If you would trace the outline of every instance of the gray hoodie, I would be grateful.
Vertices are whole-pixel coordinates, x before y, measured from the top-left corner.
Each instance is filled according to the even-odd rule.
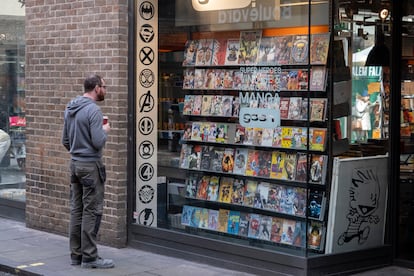
[[[68,103],[64,113],[64,125],[62,139],[62,143],[72,156],[72,160],[83,161],[97,161],[101,159],[102,155],[102,151],[107,139],[107,133],[102,129],[103,120],[103,116],[100,108],[93,100],[87,97],[79,96]]]

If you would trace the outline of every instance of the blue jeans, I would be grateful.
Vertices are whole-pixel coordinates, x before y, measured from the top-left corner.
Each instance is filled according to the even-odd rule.
[[[80,260],[83,262],[90,262],[96,260],[98,256],[96,240],[100,225],[103,211],[104,191],[104,185],[106,178],[105,167],[101,161],[97,161],[85,162],[72,160],[70,165],[71,177],[70,206],[71,213],[70,216],[70,224],[69,235],[71,255],[71,260]]]

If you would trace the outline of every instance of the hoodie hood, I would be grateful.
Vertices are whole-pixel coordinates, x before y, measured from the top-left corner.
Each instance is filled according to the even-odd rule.
[[[73,116],[80,110],[86,106],[94,102],[93,101],[93,100],[87,97],[79,96],[77,97],[68,103],[67,107],[66,111],[67,110],[69,116]]]

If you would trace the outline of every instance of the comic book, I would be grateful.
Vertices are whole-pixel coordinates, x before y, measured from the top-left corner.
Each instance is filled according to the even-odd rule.
[[[192,126],[191,140],[196,141],[202,141],[203,127],[203,123],[201,122],[194,122],[193,121]]]
[[[313,34],[311,35],[310,56],[310,64],[326,65],[327,63],[329,49],[330,39],[330,33],[321,33],[319,34]]]
[[[180,157],[180,168],[187,169],[188,169],[189,163],[189,157],[191,153],[192,149],[192,145],[188,144],[183,144],[181,148]]]
[[[181,224],[186,226],[190,226],[190,223],[191,219],[194,215],[195,207],[187,205],[183,205],[183,207],[181,217]]]
[[[258,239],[260,232],[261,215],[259,214],[251,213],[250,216],[249,226],[248,237]]]
[[[326,199],[325,192],[319,190],[313,189],[309,191],[308,212],[308,217],[320,220],[322,221],[324,219],[326,203]]]
[[[267,206],[268,194],[269,194],[270,184],[266,182],[260,182],[258,183],[256,191],[253,206],[255,208],[261,209],[265,209],[265,206]]]
[[[233,204],[242,205],[243,203],[244,194],[245,190],[244,180],[242,179],[234,179],[233,184],[233,190],[231,200],[231,204]]]
[[[270,239],[272,242],[280,243],[281,242],[284,219],[276,217],[272,217],[272,226],[271,230]]]
[[[186,179],[186,192],[185,196],[188,198],[196,198],[197,192],[197,186],[199,179],[199,177],[198,176],[194,174],[190,174]]]
[[[220,143],[228,143],[228,124],[224,123],[217,123],[216,128],[216,138],[215,142]]]
[[[271,235],[272,223],[272,217],[263,215],[262,214],[260,222],[258,239],[266,240],[270,240]]]
[[[293,36],[278,36],[274,38],[275,40],[276,47],[275,60],[275,64],[280,65],[286,65],[290,63],[291,51]]]
[[[183,73],[183,89],[193,89],[194,87],[194,79],[195,69],[193,68],[186,68]]]
[[[274,130],[273,128],[262,128],[261,130],[262,134],[261,137],[260,146],[268,147],[272,147],[273,142],[273,138]]]
[[[278,91],[288,91],[289,75],[289,70],[283,69],[279,74],[278,86]]]
[[[302,98],[301,115],[301,120],[307,121],[309,116],[308,115],[308,105],[309,101],[308,98],[304,97],[306,98]]]
[[[211,161],[213,157],[214,153],[214,147],[210,146],[202,146],[200,169],[200,170],[209,171],[211,168]]]
[[[271,211],[280,212],[280,204],[282,192],[282,187],[279,185],[275,184],[271,184],[269,187],[268,195],[267,200],[267,204],[263,207],[266,209]]]
[[[226,96],[222,96],[223,107],[222,110],[223,112],[221,116],[227,117],[231,117],[232,115],[233,100],[233,96],[229,95],[224,95]]]
[[[232,173],[234,168],[234,149],[232,148],[225,148],[222,160],[222,172],[228,173]]]
[[[293,69],[291,69],[286,71],[287,73],[287,90],[290,91],[300,90],[299,79],[299,75],[300,77],[301,70]]]
[[[190,140],[191,140],[192,128],[192,122],[186,122],[184,127],[183,134],[181,138],[181,139],[185,141]]]
[[[281,147],[282,137],[282,127],[279,126],[274,129],[274,130],[272,146],[276,148],[277,148]]]
[[[197,184],[197,189],[196,198],[199,199],[206,200],[207,198],[207,190],[210,180],[210,176],[205,175],[200,178]]]
[[[194,210],[190,219],[190,224],[189,226],[193,227],[198,228],[200,223],[201,209],[203,209],[198,207],[194,207],[193,206]]]
[[[307,153],[299,152],[297,156],[296,172],[295,176],[295,180],[299,182],[306,182],[307,180],[308,170],[307,163],[308,155]]]
[[[238,118],[240,113],[240,100],[238,96],[236,96],[233,98],[232,107],[232,117]]]
[[[300,97],[290,97],[288,115],[288,119],[293,120],[301,120],[302,99],[301,97]]]
[[[198,45],[198,40],[187,40],[185,44],[184,51],[184,57],[182,65],[185,66],[194,66],[196,61],[196,57]]]
[[[258,55],[256,63],[258,65],[273,65],[274,63],[276,51],[276,42],[274,37],[262,37],[260,43]]]
[[[195,64],[197,66],[209,66],[213,63],[212,62],[214,47],[214,39],[200,39],[198,45]]]
[[[292,42],[291,57],[290,64],[296,65],[297,64],[307,64],[308,62],[308,48],[309,46],[308,35],[295,35],[293,38]]]
[[[289,115],[290,97],[281,97],[280,100],[280,119],[283,120],[288,119]]]
[[[222,172],[222,162],[224,154],[224,148],[216,147],[214,147],[213,152],[212,150],[210,165],[211,165],[210,170],[213,171],[218,172]]]
[[[327,155],[317,154],[312,154],[310,164],[310,182],[312,183],[324,185],[325,184],[326,176],[327,165],[328,161],[328,157]]]
[[[216,201],[218,200],[219,190],[219,184],[220,178],[217,176],[211,176],[208,184],[207,191],[207,195],[206,199],[209,201]]]
[[[220,180],[219,193],[219,197],[218,201],[220,202],[227,203],[231,203],[231,201],[233,190],[233,183],[234,179],[229,177],[222,177]]]
[[[218,225],[217,229],[219,232],[223,232],[226,233],[227,231],[228,225],[228,221],[230,210],[220,208],[219,210],[218,221]]]
[[[229,234],[238,235],[239,229],[240,215],[240,211],[230,210],[228,218],[228,224],[227,233]]]
[[[296,227],[296,221],[294,220],[289,219],[285,219],[283,220],[282,233],[280,243],[285,244],[292,245],[293,243],[294,232]]]
[[[316,151],[324,151],[325,149],[326,139],[327,129],[325,128],[310,128],[310,149]]]
[[[250,214],[248,213],[242,212],[240,213],[239,226],[239,230],[238,235],[243,237],[247,237],[248,235],[250,218]]]
[[[223,84],[223,89],[230,90],[234,89],[233,88],[233,86],[234,74],[235,70],[225,69],[227,70],[222,70],[224,71]]]
[[[209,125],[208,129],[208,133],[205,138],[204,136],[203,138],[206,139],[207,142],[216,142],[217,132],[217,124],[213,122],[209,122],[208,125]],[[205,127],[207,124],[208,123],[205,123]]]
[[[281,143],[281,147],[286,149],[290,149],[293,148],[292,145],[293,136],[294,132],[294,127],[286,126],[284,127],[282,127],[281,136],[282,138]]]
[[[293,235],[293,238],[292,245],[300,248],[304,248],[306,244],[306,226],[305,222],[300,221],[296,221],[295,228]]]
[[[253,127],[245,127],[244,130],[244,139],[243,144],[248,145],[253,145],[254,143],[255,134],[254,129]]]
[[[208,68],[206,69],[204,69],[204,74],[205,74],[203,78],[204,83],[203,83],[202,87],[198,87],[200,88],[209,89],[215,89],[216,83],[216,70],[218,69]]]
[[[237,144],[244,144],[245,136],[245,127],[239,124],[238,123],[235,128],[234,143]]]
[[[261,30],[254,30],[250,31],[241,31],[240,34],[240,46],[238,60],[238,64],[243,65],[252,65],[256,64],[259,48],[262,32]]]
[[[268,178],[270,175],[272,160],[272,152],[268,151],[260,151],[259,154],[259,160],[258,167],[257,176],[261,177]]]
[[[326,115],[327,103],[327,99],[325,98],[310,98],[310,121],[325,121]]]
[[[318,221],[310,220],[308,226],[308,247],[309,249],[313,249],[318,251],[322,251],[324,250],[325,238],[326,229],[323,223]]]
[[[202,95],[194,95],[194,98],[192,111],[192,115],[201,115],[202,101]]]
[[[245,175],[247,162],[248,158],[248,149],[246,148],[236,148],[235,151],[235,161],[233,172],[234,174]]]
[[[310,80],[309,89],[312,91],[325,91],[326,89],[326,85],[327,77],[326,70],[327,70],[325,66],[314,66],[311,68],[310,75]]]
[[[246,168],[245,175],[248,176],[257,176],[259,171],[259,156],[261,152],[257,151],[259,150],[249,149],[248,152]]]
[[[284,173],[283,175],[284,168],[284,164],[286,157],[286,153],[281,151],[273,151],[272,154],[272,162],[271,167],[270,178],[277,179],[284,179]]]
[[[300,70],[298,70],[298,87],[297,89],[301,91],[307,91],[308,89],[308,79],[309,77],[308,70],[302,69]]]
[[[208,210],[207,208],[200,208],[200,216],[198,228],[205,229],[209,228],[208,227],[208,219],[209,215]]]
[[[296,168],[296,163],[297,153],[286,153],[286,155],[284,165],[284,170],[286,174],[286,179],[288,180],[292,180],[292,182],[295,178]]]
[[[217,210],[209,209],[208,212],[208,225],[207,229],[211,230],[216,231],[218,227],[218,221],[219,211]]]
[[[221,66],[225,64],[226,56],[227,43],[227,39],[216,39],[214,42],[214,47],[212,60],[211,64],[214,66]]]
[[[202,106],[202,108],[201,115],[206,116],[210,116],[211,114],[210,112],[211,108],[211,104],[213,96],[211,95],[203,95]]]
[[[205,69],[196,68],[194,72],[194,89],[205,89]]]
[[[212,98],[211,102],[210,115],[213,116],[222,116],[223,112],[223,107],[222,96],[220,95],[213,95]]]
[[[192,109],[194,102],[194,95],[185,95],[184,97],[183,114],[184,115],[191,115],[192,113]]]
[[[232,38],[227,40],[226,49],[225,61],[224,64],[227,65],[238,65],[238,59],[240,47],[240,38]]]
[[[292,127],[291,147],[291,148],[295,149],[299,149],[306,150],[307,148],[307,128],[305,127]]]
[[[224,88],[223,84],[224,82],[224,70],[220,69],[213,69],[214,73],[214,81],[213,88],[217,90],[220,90]]]
[[[299,187],[295,187],[295,194],[294,203],[295,215],[301,217],[305,217],[306,215],[307,205],[307,190],[304,188]]]
[[[244,195],[243,204],[244,206],[253,207],[255,195],[257,188],[257,181],[250,180],[246,180],[245,183],[245,191]]]

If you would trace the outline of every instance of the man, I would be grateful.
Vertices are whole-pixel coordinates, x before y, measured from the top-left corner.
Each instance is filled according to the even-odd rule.
[[[103,124],[103,115],[100,108],[96,103],[104,100],[106,93],[105,79],[97,75],[91,75],[84,80],[84,96],[78,96],[69,102],[64,113],[64,125],[62,139],[62,143],[71,155],[70,170],[71,174],[70,225],[69,234],[72,265],[79,265],[83,268],[111,268],[115,266],[111,259],[103,259],[98,256],[96,240],[103,212],[104,186],[106,175],[105,167],[102,161],[102,153],[110,128],[109,123]]]

